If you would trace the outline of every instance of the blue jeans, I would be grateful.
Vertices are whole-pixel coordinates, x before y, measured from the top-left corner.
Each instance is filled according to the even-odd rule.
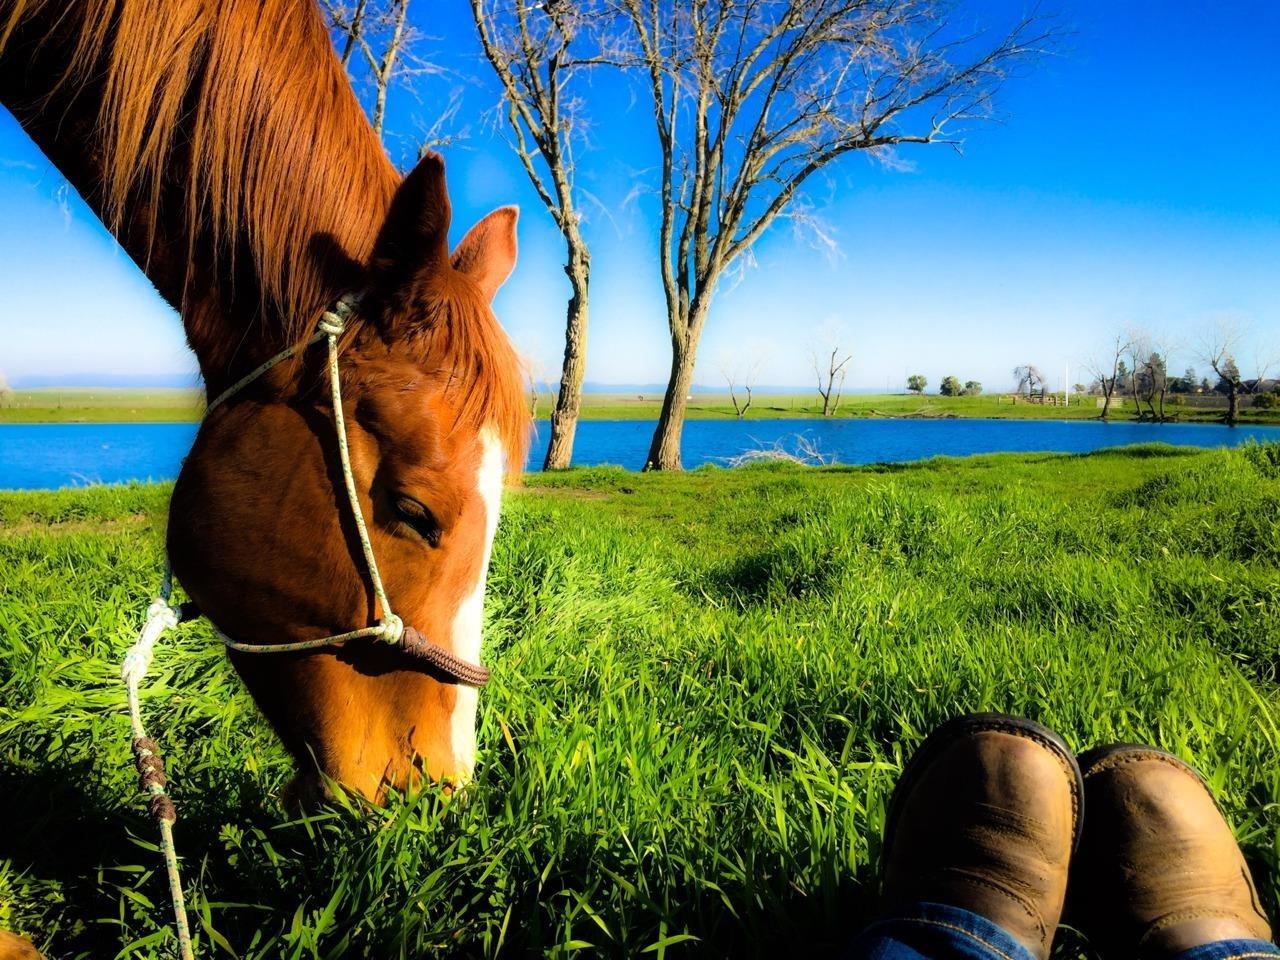
[[[921,903],[906,916],[880,921],[869,928],[855,941],[847,955],[850,960],[1036,960],[1033,954],[1009,933],[982,916],[957,908],[939,904]],[[1280,957],[1280,949],[1270,943],[1248,940],[1232,940],[1201,946],[1180,954],[1175,960],[1245,960]]]

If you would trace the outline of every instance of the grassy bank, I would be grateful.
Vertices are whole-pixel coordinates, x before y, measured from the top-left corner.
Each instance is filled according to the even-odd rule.
[[[62,390],[48,389],[16,391],[0,408],[0,423],[75,422],[193,422],[199,418],[203,395],[197,390],[167,389],[140,390],[80,388]],[[1033,419],[1095,419],[1101,413],[1093,397],[1076,397],[1068,407],[1013,403],[1008,396],[951,397],[886,394],[844,397],[835,416],[852,418],[885,417]],[[586,420],[656,420],[661,408],[661,395],[609,394],[584,394],[582,416]],[[814,394],[758,395],[746,413],[746,419],[814,418],[822,416],[820,400]],[[736,415],[728,395],[698,393],[691,399],[688,416],[692,419],[733,419]],[[1168,404],[1168,412],[1185,421],[1218,422],[1226,409]],[[1242,409],[1242,423],[1280,424],[1280,410]],[[1113,420],[1136,420],[1132,402],[1113,405]],[[555,397],[540,393],[535,411],[540,419],[547,419]]]
[[[934,395],[882,394],[858,394],[843,398],[834,416],[838,418],[954,418],[1078,420],[1097,419],[1101,411],[1093,396],[1074,397],[1068,406],[1050,406],[1013,401],[1008,395],[989,395],[973,397],[945,397]],[[590,394],[583,397],[583,419],[656,419],[661,409],[661,395]],[[756,395],[743,419],[821,418],[821,400],[813,394]],[[737,415],[728,395],[698,393],[688,402],[689,419],[734,419]],[[1225,412],[1225,401],[1222,408],[1167,404],[1167,414],[1189,422],[1220,422]],[[1245,407],[1241,412],[1241,423],[1280,424],[1280,410],[1255,410]],[[1110,418],[1117,421],[1138,420],[1132,403],[1113,403]],[[542,418],[548,417],[554,398],[546,394],[539,399],[538,412]]]
[[[188,625],[160,649],[144,701],[149,723],[165,747],[182,818],[176,828],[204,955],[267,958],[417,957],[435,954],[589,956],[783,956],[808,943],[820,957],[869,915],[886,802],[904,758],[934,724],[963,709],[1015,710],[1053,725],[1077,748],[1115,739],[1154,741],[1200,766],[1235,823],[1274,917],[1280,902],[1280,784],[1277,683],[1280,666],[1280,446],[1200,452],[1153,447],[1085,456],[1002,456],[879,468],[761,467],[673,476],[598,470],[531,476],[505,507],[491,576],[485,656],[495,676],[482,698],[478,781],[458,798],[428,790],[378,811],[338,809],[303,822],[285,822],[275,798],[291,766],[233,675],[206,624]],[[28,931],[56,957],[168,957],[164,884],[130,763],[118,662],[156,585],[166,487],[0,495],[0,843],[0,924]],[[1089,956],[1068,937],[1057,956]]]
[[[13,391],[0,406],[0,423],[83,422],[193,422],[199,418],[203,405],[203,390],[168,388],[139,389],[113,388],[43,388]]]

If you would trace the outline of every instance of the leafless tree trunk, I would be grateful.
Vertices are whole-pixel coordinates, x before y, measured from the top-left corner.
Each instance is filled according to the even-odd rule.
[[[1029,398],[1035,394],[1038,386],[1043,394],[1045,379],[1043,374],[1035,364],[1024,364],[1016,367],[1012,371],[1016,381],[1016,391],[1020,392],[1025,388]]]
[[[1245,380],[1238,366],[1236,358],[1244,339],[1244,331],[1238,323],[1230,320],[1220,320],[1205,337],[1200,348],[1201,358],[1208,363],[1221,382],[1227,384],[1228,407],[1224,422],[1229,425],[1238,424],[1241,394],[1246,392]],[[1274,361],[1259,358],[1255,362],[1255,383],[1259,384],[1266,379],[1267,374]]]
[[[717,287],[728,269],[745,264],[756,241],[780,217],[813,226],[804,204],[795,202],[809,178],[845,156],[862,151],[884,156],[901,144],[956,143],[964,121],[990,117],[993,96],[1013,64],[1041,51],[1048,36],[1034,17],[1022,21],[996,41],[955,29],[949,15],[954,5],[937,0],[608,0],[622,29],[617,46],[597,60],[636,69],[645,77],[659,149],[659,253],[672,355],[669,381],[645,468],[679,470],[681,436],[697,350]]]
[[[742,419],[752,403],[755,383],[759,368],[758,362],[748,366],[743,377],[743,389],[745,393],[745,401],[740,402],[737,395],[737,385],[738,375],[736,371],[726,366],[721,371],[727,382],[730,397],[737,419]]]
[[[1142,414],[1142,419],[1149,419],[1153,421],[1157,419],[1155,404],[1157,373],[1155,365],[1152,361],[1151,354],[1141,361],[1139,381],[1139,399],[1147,404],[1147,412]]]
[[[538,420],[542,392],[544,387],[549,394],[552,387],[543,374],[543,370],[540,364],[535,360],[530,359],[526,370],[530,395],[530,414],[533,421]]]
[[[1146,333],[1139,330],[1129,332],[1129,355],[1131,371],[1129,381],[1130,393],[1135,409],[1137,420],[1142,421],[1146,419],[1141,403],[1141,393],[1143,385],[1146,360],[1150,352],[1150,344]]]
[[[814,372],[817,379],[817,389],[823,401],[822,415],[826,417],[834,415],[838,408],[845,379],[847,365],[852,358],[851,353],[839,358],[839,347],[834,347],[824,367],[815,352],[812,357]]]
[[[351,58],[363,29],[368,0],[358,0],[344,26],[339,26],[340,21],[333,5],[328,5],[331,18],[335,28],[342,30],[345,34],[340,61],[344,69],[348,69]]]
[[[411,55],[411,49],[422,37],[408,22],[409,0],[357,0],[352,7],[338,0],[321,0],[321,5],[329,19],[332,32],[340,50],[339,57],[344,68],[351,72],[353,55],[359,51],[372,85],[372,104],[368,106],[371,122],[380,139],[384,137],[388,94],[395,82],[420,73],[437,72],[435,68]]]
[[[1160,336],[1152,339],[1152,351],[1148,356],[1147,369],[1150,380],[1150,397],[1148,405],[1153,419],[1160,423],[1168,422],[1169,418],[1166,413],[1165,402],[1170,383],[1168,368],[1170,357],[1174,349],[1174,343],[1166,336]]]
[[[384,130],[387,94],[404,38],[404,29],[410,0],[396,0],[393,4],[394,11],[392,35],[385,47],[381,59],[369,64],[374,74],[376,87],[375,106],[372,122],[375,131],[381,139]]]
[[[1239,397],[1243,386],[1237,373],[1233,375],[1227,372],[1228,365],[1235,366],[1230,354],[1226,354],[1223,358],[1222,369],[1219,369],[1219,364],[1209,361],[1215,372],[1228,386],[1228,408],[1224,420],[1225,424],[1234,426],[1238,422],[1239,410]]]
[[[1104,357],[1086,362],[1085,367],[1098,381],[1103,391],[1104,401],[1100,419],[1109,419],[1111,405],[1119,374],[1119,365],[1129,347],[1129,340],[1123,335],[1117,335],[1108,348]]]
[[[535,190],[559,229],[566,245],[565,271],[572,291],[567,305],[565,345],[559,389],[551,416],[551,429],[544,469],[558,469],[570,466],[585,374],[589,309],[590,251],[580,229],[581,217],[575,206],[573,139],[581,125],[581,101],[570,96],[568,86],[576,69],[583,65],[572,50],[581,36],[597,42],[591,31],[600,27],[600,13],[586,0],[471,0],[472,15],[487,59],[504,89],[504,113],[511,132],[511,144]]]

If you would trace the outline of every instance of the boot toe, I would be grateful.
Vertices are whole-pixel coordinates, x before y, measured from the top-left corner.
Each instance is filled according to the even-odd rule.
[[[1041,956],[1046,955],[1063,906],[1069,861],[1080,828],[1083,788],[1072,754],[1056,734],[1023,718],[987,714],[963,717],[943,725],[926,739],[905,770],[892,801],[886,836],[884,893],[886,904],[898,910],[920,902],[945,903],[975,912],[1001,925]]]
[[[1176,757],[1154,748],[1134,745],[1117,745],[1090,752],[1081,758],[1090,816],[1073,873],[1071,915],[1108,957],[1171,956],[1193,946],[1223,939],[1269,939],[1271,930],[1240,849],[1208,789],[1195,771]]]

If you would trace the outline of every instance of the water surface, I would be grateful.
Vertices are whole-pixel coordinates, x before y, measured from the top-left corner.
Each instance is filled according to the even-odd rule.
[[[1280,426],[1244,426],[1229,428],[1213,424],[1107,423],[1096,421],[1067,421],[958,419],[936,420],[867,419],[801,420],[693,420],[686,423],[682,442],[685,467],[724,462],[747,451],[781,446],[792,451],[803,436],[828,458],[846,464],[906,461],[940,455],[959,456],[978,453],[1047,451],[1082,452],[1147,441],[1199,447],[1233,446],[1254,439],[1280,442]],[[87,424],[0,424],[0,489],[44,489],[93,484],[173,479],[195,435],[197,425],[189,423]],[[652,421],[584,421],[578,425],[574,462],[579,465],[616,464],[635,469],[643,467],[654,425]],[[530,467],[539,468],[545,453],[549,424],[538,423],[530,458]]]

